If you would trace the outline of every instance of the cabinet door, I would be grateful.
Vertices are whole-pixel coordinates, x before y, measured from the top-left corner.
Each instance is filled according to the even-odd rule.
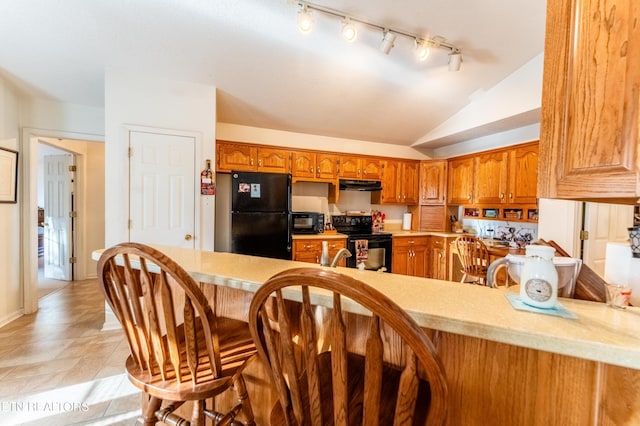
[[[281,173],[290,173],[290,152],[286,150],[270,148],[258,148],[257,159],[258,157],[258,171],[262,172]]]
[[[419,162],[403,162],[402,164],[400,180],[401,188],[401,203],[406,204],[418,204],[419,196]]]
[[[544,198],[561,198],[583,200],[601,200],[605,202],[636,203],[640,192],[640,131],[638,123],[640,115],[640,97],[637,92],[640,79],[640,10],[637,0],[579,1],[569,0],[548,0],[545,45],[540,142],[540,163],[538,181],[538,196]]]
[[[383,169],[382,184],[382,189],[380,192],[380,203],[388,204],[399,203],[400,201],[399,183],[400,173],[399,162],[392,160],[383,160],[382,165]]]
[[[469,204],[473,202],[474,159],[471,157],[460,159],[456,159],[449,161],[448,166],[449,170],[448,175],[448,202],[451,204]]]
[[[292,156],[292,177],[307,178],[311,179],[315,177],[315,166],[316,156],[314,153],[305,151],[293,151]]]
[[[446,207],[443,205],[424,205],[419,207],[418,211],[419,213],[419,224],[418,226],[420,231],[438,231],[442,232],[447,230],[449,221],[447,216]]]
[[[300,261],[312,263],[320,263],[321,249],[321,241],[317,240],[293,240],[293,261]]]
[[[538,144],[533,145],[529,145],[512,149],[509,153],[510,157],[509,162],[509,184],[508,188],[507,202],[512,203],[524,203],[535,204],[537,201],[538,154]]]
[[[414,246],[413,250],[413,258],[411,264],[412,268],[413,268],[409,275],[420,277],[427,277],[429,272],[428,262],[429,258],[429,249],[427,245],[420,245]]]
[[[430,255],[431,264],[430,269],[430,276],[435,279],[446,280],[448,275],[447,262],[448,257],[447,254],[447,240],[443,237],[432,236],[430,247],[431,248]]]
[[[359,179],[361,171],[360,166],[360,162],[358,157],[350,156],[340,156],[340,164],[339,169],[340,178],[351,179]]]
[[[224,171],[229,172],[233,170],[246,171],[257,171],[257,150],[255,147],[241,144],[232,144],[218,141],[217,144],[217,171]]]
[[[474,202],[480,204],[495,204],[507,202],[508,162],[508,151],[499,151],[481,154],[477,156],[475,168],[474,187]]]
[[[446,200],[447,163],[446,161],[422,161],[420,164],[420,204],[444,204]]]
[[[361,178],[367,180],[377,180],[381,179],[382,173],[381,163],[380,159],[374,158],[370,158],[366,157],[361,159],[361,169],[362,173]]]
[[[323,153],[316,153],[316,178],[323,180],[335,180],[337,177],[337,155],[333,154]]]
[[[328,245],[329,259],[332,260],[340,249],[342,248],[346,248],[346,239],[344,240],[329,240]],[[337,266],[346,266],[346,260],[347,259],[343,258],[338,262]]]
[[[400,246],[396,247],[395,244],[392,249],[392,270],[394,274],[399,274],[408,275],[409,266],[408,268],[410,257],[410,248],[408,247]]]

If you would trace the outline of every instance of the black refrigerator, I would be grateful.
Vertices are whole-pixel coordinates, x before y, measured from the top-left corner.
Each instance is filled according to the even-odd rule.
[[[291,174],[244,172],[231,172],[231,252],[235,253],[290,260],[292,259],[291,213]]]

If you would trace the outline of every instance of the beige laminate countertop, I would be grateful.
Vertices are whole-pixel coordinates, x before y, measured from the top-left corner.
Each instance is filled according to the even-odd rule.
[[[392,233],[392,237],[401,237],[424,236],[437,236],[449,238],[454,238],[461,234],[459,234],[448,232],[423,231],[415,231],[403,230],[395,231],[393,230],[388,232]]]
[[[515,310],[507,300],[502,290],[438,280],[338,267],[336,271],[349,275],[370,285],[387,295],[410,314],[420,326],[473,337],[636,369],[640,369],[640,308],[630,307],[625,310],[617,310],[600,303],[569,299],[561,299],[562,304],[576,315],[578,319],[569,319]],[[227,253],[221,253],[163,246],[155,246],[183,266],[197,281],[255,292],[269,277],[283,270],[295,267],[323,267],[307,263],[265,258]],[[99,259],[101,250],[93,252],[93,259]]]
[[[346,234],[336,233],[321,233],[319,234],[293,234],[292,237],[293,240],[302,240],[300,239],[309,240],[322,240],[341,239],[345,239],[348,237]]]

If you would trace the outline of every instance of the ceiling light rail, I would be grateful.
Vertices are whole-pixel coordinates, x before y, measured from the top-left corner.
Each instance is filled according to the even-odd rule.
[[[461,49],[446,41],[444,37],[440,36],[428,37],[399,29],[386,26],[371,22],[361,18],[355,17],[340,11],[304,1],[294,0],[289,0],[290,3],[295,4],[300,8],[298,16],[298,26],[301,32],[307,33],[311,31],[313,24],[313,19],[310,11],[315,11],[340,19],[343,23],[342,35],[348,41],[354,41],[357,35],[357,30],[353,24],[355,22],[381,31],[383,36],[380,48],[385,54],[389,54],[398,35],[410,39],[414,41],[418,60],[422,61],[429,57],[429,48],[441,48],[449,51],[449,71],[459,71],[462,60]]]

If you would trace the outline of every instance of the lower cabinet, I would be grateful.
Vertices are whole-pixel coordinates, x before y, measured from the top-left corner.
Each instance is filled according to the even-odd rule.
[[[444,280],[449,280],[448,276],[449,256],[449,247],[450,239],[445,236],[429,235],[424,235],[420,236],[393,236],[393,252],[392,269],[393,273],[423,277]]]
[[[448,247],[448,243],[447,238],[438,236],[430,236],[430,251],[431,259],[430,278],[444,280],[448,280],[448,255],[447,251]]]
[[[398,237],[394,236],[392,241],[392,271],[396,274],[400,274],[423,277],[428,277],[429,241],[429,236],[403,237]]]
[[[293,239],[293,260],[319,264],[320,262],[322,251],[322,239],[316,238],[311,238],[307,239]],[[346,248],[346,238],[342,239],[327,239],[329,248],[329,256],[331,260],[341,248]],[[346,260],[343,258],[338,264],[338,266],[346,266]]]

